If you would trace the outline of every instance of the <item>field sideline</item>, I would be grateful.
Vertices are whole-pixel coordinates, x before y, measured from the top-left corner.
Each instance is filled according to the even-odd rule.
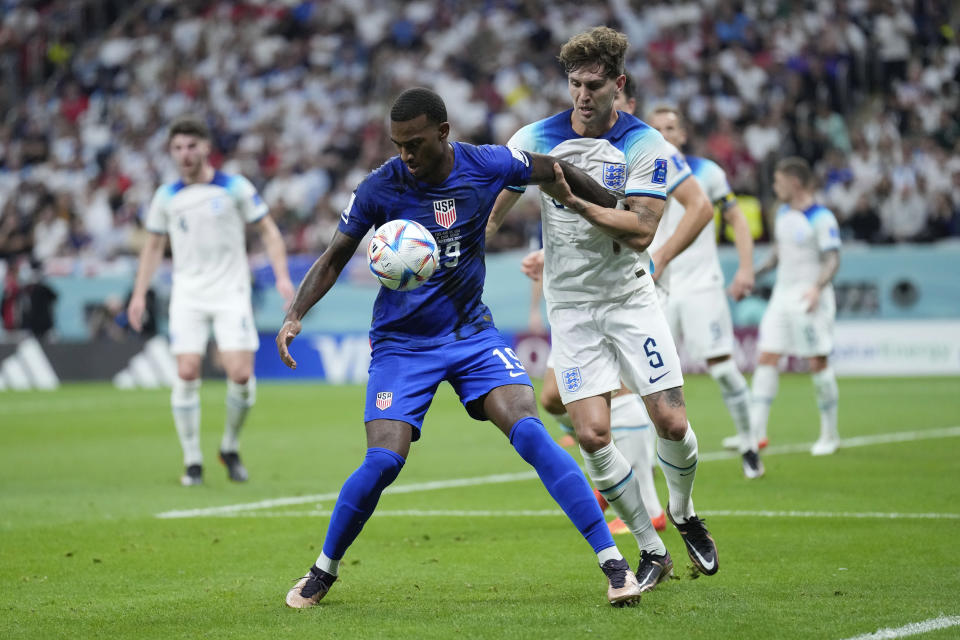
[[[246,485],[231,485],[215,460],[223,416],[223,384],[207,382],[202,390],[206,486],[190,489],[179,487],[180,457],[165,391],[116,391],[105,385],[69,385],[54,393],[0,393],[0,637],[262,638],[310,635],[339,638],[781,638],[960,638],[960,570],[955,541],[960,534],[960,379],[840,379],[840,429],[846,445],[833,457],[814,458],[804,451],[819,429],[810,378],[784,374],[771,417],[766,479],[746,482],[735,459],[719,447],[732,428],[714,381],[698,375],[687,380],[687,401],[702,453],[694,499],[718,543],[721,570],[715,577],[693,577],[679,535],[670,527],[663,537],[676,562],[676,578],[645,597],[639,607],[614,611],[604,601],[605,582],[592,553],[496,428],[469,420],[446,385],[438,396],[404,470],[343,562],[340,580],[320,608],[299,612],[283,607],[283,594],[317,556],[336,491],[363,456],[360,387],[261,384],[241,448],[253,479]],[[616,538],[633,566],[637,547],[629,535]]]

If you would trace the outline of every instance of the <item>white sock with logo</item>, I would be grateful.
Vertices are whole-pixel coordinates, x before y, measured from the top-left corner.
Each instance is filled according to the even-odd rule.
[[[654,448],[649,433],[653,428],[641,399],[635,394],[613,397],[611,404],[611,433],[616,446],[628,461],[637,476],[643,502],[650,519],[660,516],[663,511],[657,493],[652,471],[652,464],[654,457]]]
[[[698,444],[694,431],[688,423],[686,432],[682,440],[674,441],[659,437],[657,447],[658,455],[667,484],[669,492],[669,512],[676,522],[681,523],[695,514],[692,498],[692,492],[698,461]]]
[[[250,408],[255,404],[256,396],[256,379],[252,375],[245,384],[240,384],[228,379],[225,404],[226,404],[226,415],[224,432],[220,447],[220,450],[226,453],[238,452],[238,438]]]
[[[741,454],[751,450],[756,452],[757,448],[756,438],[751,428],[750,403],[750,393],[746,380],[731,358],[713,365],[709,369],[710,374],[719,385],[725,403],[736,427],[737,432],[740,437],[739,450]]]
[[[823,370],[812,375],[820,417],[821,427],[820,437],[824,439],[838,439],[838,387],[835,375],[831,367],[827,367]]]
[[[612,442],[595,452],[589,454],[581,447],[587,473],[615,513],[623,521],[634,536],[640,549],[659,555],[665,554],[666,549],[652,525],[641,496],[638,480],[629,463]]]
[[[199,391],[201,384],[201,379],[186,380],[176,377],[173,382],[171,393],[171,404],[175,425],[183,452],[184,465],[202,464],[203,460],[200,444],[200,404]]]
[[[778,388],[778,370],[776,366],[766,365],[758,365],[754,373],[752,384],[751,411],[750,415],[752,428],[758,441],[767,438],[767,425],[771,405],[777,394]]]

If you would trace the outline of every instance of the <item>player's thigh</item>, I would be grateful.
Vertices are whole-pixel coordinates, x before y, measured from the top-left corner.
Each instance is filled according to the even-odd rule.
[[[478,420],[492,420],[502,429],[509,429],[517,421],[524,417],[537,415],[535,398],[532,384],[523,364],[515,352],[507,345],[499,331],[491,328],[464,339],[446,345],[442,348],[444,360],[447,364],[446,379],[451,385],[470,416]],[[516,389],[495,391],[503,387],[522,387]],[[499,402],[509,397],[510,401]],[[489,413],[488,408],[495,413]]]
[[[366,393],[364,416],[365,423],[381,420],[404,422],[412,427],[411,439],[415,441],[420,438],[423,419],[444,376],[444,364],[440,352],[432,349],[404,349],[393,345],[387,346],[380,345],[374,348],[371,358]]]
[[[684,347],[694,360],[704,360],[732,354],[734,341],[732,320],[724,291],[719,288],[711,288],[688,294],[677,300],[675,306],[681,323]]]
[[[213,330],[216,343],[220,352],[239,351],[256,352],[259,346],[259,337],[255,326],[252,308],[249,300],[237,300],[235,303],[223,306],[213,312]]]
[[[835,315],[835,304],[832,296],[822,298],[816,309],[811,312],[801,312],[794,314],[791,320],[791,328],[794,347],[793,353],[802,357],[827,356],[833,351],[833,342]]]
[[[682,385],[683,380],[679,357],[668,324],[657,300],[649,291],[641,290],[635,294],[610,305],[603,314],[604,331],[615,351],[620,373],[626,386],[642,396]]]
[[[409,423],[402,421],[378,419],[366,423],[365,425],[368,448],[384,448],[394,452],[406,459],[408,457],[410,445],[415,431]]]
[[[248,351],[238,350],[230,351],[220,350],[220,359],[228,379],[239,384],[244,384],[253,376],[254,362],[254,351]]]
[[[589,303],[581,305],[568,305],[553,304],[548,310],[552,335],[552,353],[556,381],[561,399],[564,406],[580,399],[602,395],[620,388],[619,366],[616,353],[595,318],[603,313],[603,303]]]
[[[207,343],[209,338],[212,315],[207,311],[198,307],[181,304],[171,304],[169,312],[169,320],[168,329],[171,351],[174,355],[191,354],[202,356],[206,351]]]
[[[762,317],[758,333],[758,351],[762,353],[773,353],[778,354],[791,353],[793,349],[793,331],[791,327],[790,312],[787,304],[781,298],[773,297],[768,304]]]

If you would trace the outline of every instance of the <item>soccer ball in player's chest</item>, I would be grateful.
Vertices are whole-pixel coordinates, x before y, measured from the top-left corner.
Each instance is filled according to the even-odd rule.
[[[422,285],[436,270],[439,264],[439,251],[437,243],[431,234],[423,225],[411,220],[398,219],[386,223],[377,230],[371,240],[367,251],[370,270],[383,286],[393,290],[410,291]]]

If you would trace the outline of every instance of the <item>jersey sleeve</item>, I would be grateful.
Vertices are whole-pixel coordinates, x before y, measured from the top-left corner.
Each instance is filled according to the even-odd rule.
[[[532,162],[529,152],[520,148],[497,145],[485,145],[478,147],[485,163],[496,175],[501,177],[504,188],[513,185],[526,185],[529,181],[532,171]]]
[[[509,139],[506,145],[509,149],[516,151],[529,152],[537,152],[533,124],[521,128]],[[526,182],[508,182],[506,188],[519,193],[523,193],[526,189]]]
[[[693,175],[690,167],[682,153],[670,143],[665,143],[665,147],[669,154],[669,160],[667,166],[667,185],[666,192],[668,196],[684,181]]]
[[[168,234],[169,222],[168,215],[166,206],[170,198],[169,189],[165,184],[156,190],[148,209],[144,221],[144,227],[149,231],[153,233],[164,234]]]
[[[379,226],[382,222],[382,216],[378,216],[374,204],[377,200],[371,195],[374,190],[369,177],[359,184],[357,189],[353,192],[345,208],[341,214],[338,229],[341,233],[361,240],[373,226]]]
[[[238,208],[245,222],[250,223],[255,223],[267,215],[269,208],[260,195],[252,183],[246,178],[236,174],[231,182],[231,188]]]
[[[624,196],[643,196],[666,200],[670,168],[669,151],[661,134],[652,128],[648,128],[634,135],[625,147],[625,151],[628,173]]]
[[[825,208],[821,208],[817,213],[813,221],[813,225],[815,230],[818,246],[821,252],[833,250],[839,250],[841,243],[840,235],[837,221],[833,213],[829,210]]]
[[[736,203],[736,197],[728,182],[725,172],[717,164],[709,163],[705,178],[705,189],[711,203],[719,207],[720,211],[724,212]]]

